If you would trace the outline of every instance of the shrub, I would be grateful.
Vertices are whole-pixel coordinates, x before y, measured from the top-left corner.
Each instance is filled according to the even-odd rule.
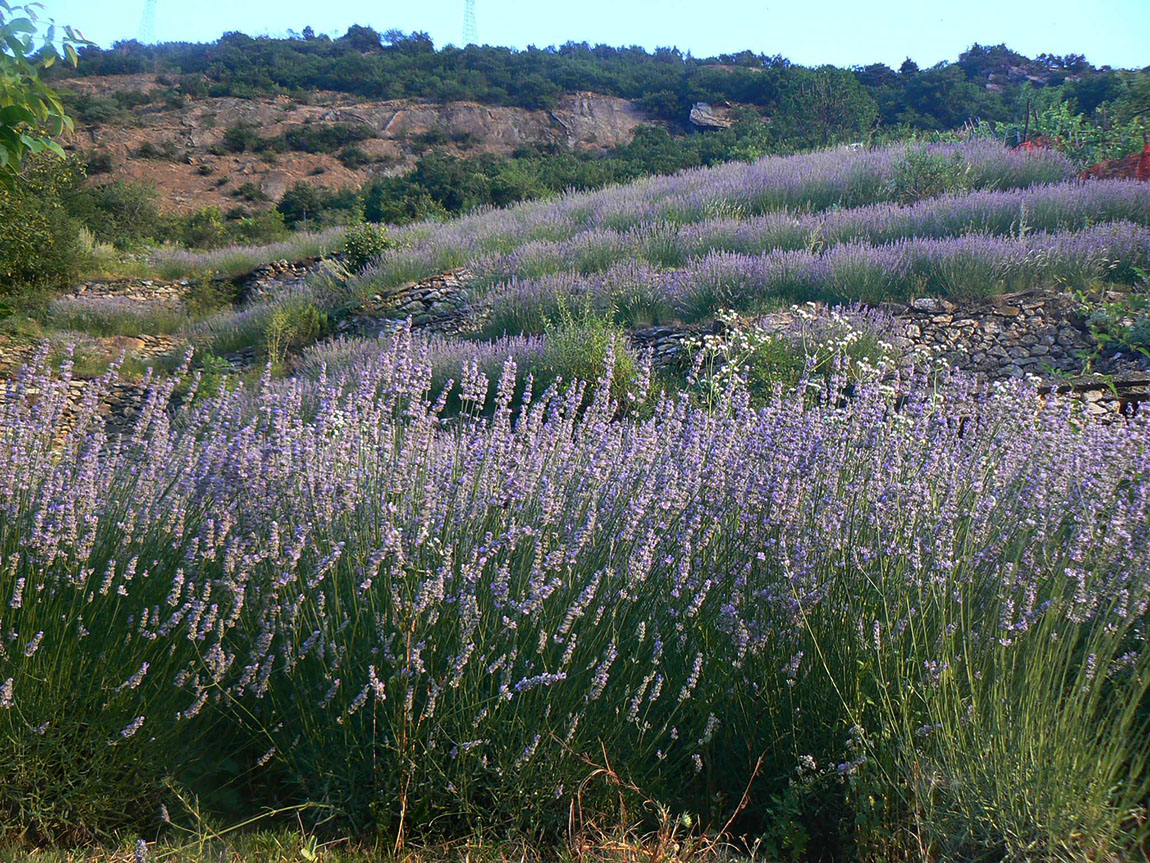
[[[120,249],[127,249],[161,237],[164,232],[164,222],[158,206],[156,190],[153,185],[119,179],[97,185],[90,185],[70,196],[68,202],[69,211],[83,222],[100,242],[109,243]]]
[[[13,189],[0,187],[0,292],[13,293],[22,287],[40,290],[62,289],[75,277],[82,254],[79,222],[69,214],[63,200],[76,192],[84,178],[83,169],[75,159],[62,160],[52,155],[29,157]]]
[[[224,133],[220,142],[221,149],[227,153],[260,152],[267,147],[265,140],[260,134],[258,127],[253,124],[241,122],[232,125]]]
[[[272,209],[250,215],[246,215],[226,223],[228,242],[259,245],[280,241],[286,238],[289,232],[279,211]]]
[[[224,245],[227,239],[227,231],[221,211],[215,207],[207,207],[186,215],[177,221],[175,232],[176,236],[181,243],[188,247],[212,249]]]
[[[328,324],[327,315],[319,310],[312,302],[290,303],[273,311],[263,334],[264,352],[268,362],[275,366],[281,366],[291,352],[295,351],[317,340],[326,331]]]
[[[628,345],[625,332],[607,315],[596,311],[588,305],[573,308],[560,298],[558,314],[546,323],[543,356],[536,370],[540,386],[559,379],[567,386],[595,381],[603,374],[610,358],[610,394],[623,410],[629,409],[647,385],[648,378],[635,354]]]
[[[386,226],[369,223],[360,223],[348,228],[342,252],[348,264],[353,271],[360,271],[394,245],[391,240]]]
[[[371,164],[372,160],[371,156],[362,148],[356,145],[351,145],[344,148],[339,152],[338,157],[339,161],[348,169],[353,170],[361,168]]]
[[[1137,319],[1131,327],[1129,333],[1129,343],[1133,347],[1145,350],[1150,350],[1150,315],[1143,315]]]
[[[908,147],[903,158],[894,163],[890,181],[890,198],[900,203],[907,204],[948,193],[969,191],[974,185],[970,169],[960,152],[933,151],[925,147]]]
[[[236,289],[233,283],[206,275],[202,275],[191,280],[184,294],[184,304],[192,315],[200,317],[227,307],[235,302],[237,295]]]
[[[88,176],[111,173],[114,168],[114,163],[112,155],[109,151],[103,150],[91,153],[87,158],[86,169]]]
[[[361,215],[362,203],[358,194],[352,190],[330,190],[301,181],[294,184],[283,196],[275,208],[283,215],[286,226],[293,229],[303,227],[312,229],[354,221]]]
[[[368,126],[361,124],[335,123],[296,126],[285,131],[282,137],[284,145],[287,149],[311,153],[331,153],[353,144],[375,137],[375,132]]]
[[[717,318],[718,332],[689,338],[683,343],[688,359],[693,358],[688,384],[710,408],[722,400],[733,384],[745,388],[755,404],[763,404],[798,385],[800,381],[819,382],[821,390],[852,388],[863,382],[873,380],[890,370],[889,349],[881,339],[890,325],[874,313],[868,315],[859,310],[822,309],[813,305],[792,308],[785,315],[785,322],[769,327],[760,322],[745,321],[730,311],[721,311]]]
[[[267,201],[268,199],[266,195],[256,183],[247,181],[229,192],[232,197],[241,199],[250,203],[255,203]]]

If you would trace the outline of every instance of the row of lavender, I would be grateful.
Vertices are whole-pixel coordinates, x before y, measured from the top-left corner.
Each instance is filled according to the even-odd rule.
[[[311,301],[325,310],[355,304],[364,297],[388,292],[450,268],[467,265],[474,273],[476,289],[494,289],[497,294],[548,289],[548,282],[523,290],[517,283],[568,273],[556,288],[637,260],[655,268],[684,267],[718,251],[754,255],[776,250],[817,252],[840,243],[887,243],[910,238],[943,238],[970,232],[1019,237],[1038,232],[1079,231],[1103,220],[1150,224],[1150,197],[1137,184],[1114,182],[1086,185],[1057,184],[1071,176],[1069,166],[1057,154],[1010,152],[992,142],[976,141],[927,149],[927,155],[942,159],[963,173],[962,187],[973,192],[939,197],[900,207],[897,177],[915,152],[903,147],[858,152],[832,151],[691,171],[591,193],[570,194],[554,201],[529,203],[505,210],[480,212],[448,223],[427,223],[394,230],[397,246],[358,279],[334,292],[322,285],[253,305],[238,316],[228,313],[204,322],[188,335],[224,351],[245,340],[269,318],[277,304]],[[516,332],[513,319],[496,314],[492,331]],[[644,324],[665,318],[651,312],[624,318],[624,322]],[[207,266],[217,259],[202,258],[197,265]],[[854,300],[865,297],[845,290]]]
[[[483,211],[446,223],[422,223],[395,232],[401,248],[384,255],[376,268],[365,275],[359,289],[374,293],[448,269],[515,252],[531,242],[566,242],[585,232],[620,234],[661,224],[687,225],[730,218],[741,220],[773,212],[818,213],[837,208],[853,208],[898,201],[900,193],[894,178],[907,164],[909,149],[898,146],[864,151],[833,150],[788,157],[768,157],[752,164],[735,163],[648,179],[595,192],[570,194],[553,201],[528,203],[503,210]],[[1006,150],[994,141],[975,140],[963,144],[927,146],[925,153],[951,162],[964,176],[962,184],[966,190],[1017,189],[1066,181],[1074,177],[1071,165],[1053,151],[1030,154]]]
[[[1150,425],[1107,428],[1078,422],[1072,405],[1037,402],[1021,384],[979,403],[961,381],[863,385],[838,409],[815,408],[800,394],[753,411],[738,387],[712,411],[664,396],[619,421],[601,380],[588,406],[581,388],[518,397],[513,363],[495,386],[493,417],[478,414],[492,384],[472,361],[460,368],[461,415],[445,421],[426,346],[404,331],[346,371],[196,399],[174,417],[165,408],[174,380],[156,388],[133,433],[110,443],[101,434],[94,383],[67,438],[58,440],[68,381],[28,372],[0,403],[0,827],[58,836],[85,815],[92,830],[157,819],[168,775],[228,778],[250,810],[304,798],[394,834],[432,823],[440,830],[508,823],[544,829],[562,822],[576,794],[589,810],[597,800],[585,758],[601,759],[654,798],[721,824],[750,781],[746,831],[802,830],[801,812],[841,811],[830,827],[864,846],[909,833],[932,854],[1105,855],[1138,843],[1147,785],[1150,567]]]
[[[590,229],[561,241],[543,240],[526,243],[509,253],[486,256],[474,263],[478,284],[492,285],[514,279],[530,279],[561,272],[594,274],[622,261],[639,261],[666,268],[679,267],[713,252],[762,254],[773,251],[818,250],[844,243],[886,244],[911,239],[943,239],[972,234],[1002,237],[1023,237],[1030,233],[1080,231],[1101,223],[1124,221],[1150,226],[1150,192],[1139,182],[1120,180],[1037,186],[1021,189],[943,195],[910,205],[881,204],[813,213],[796,213],[785,210],[748,218],[721,217],[694,223],[653,222],[622,231]]]
[[[836,207],[857,207],[897,199],[898,191],[892,182],[907,160],[906,146],[860,151],[833,150],[788,157],[768,157],[752,164],[732,163],[714,168],[689,170],[672,176],[651,177],[630,184],[589,193],[570,193],[553,200],[526,203],[502,210],[482,210],[447,223],[427,222],[395,229],[395,237],[408,253],[385,257],[381,287],[389,287],[392,275],[415,266],[418,278],[440,272],[487,254],[508,251],[535,240],[562,240],[588,229],[620,231],[666,221],[688,224],[724,215],[749,216],[778,210],[821,211]],[[992,140],[975,140],[963,144],[931,145],[924,152],[952,163],[967,189],[1010,189],[1061,182],[1074,177],[1073,165],[1053,150],[1030,154],[1008,151]],[[174,273],[234,270],[245,263],[254,266],[294,255],[312,257],[338,245],[340,237],[337,230],[302,235],[288,242],[265,247],[234,247],[200,254],[166,248],[156,253],[155,264]]]
[[[588,308],[632,326],[710,319],[723,309],[754,311],[789,303],[816,300],[872,304],[927,295],[966,299],[1011,291],[1057,286],[1069,290],[1086,290],[1098,283],[1134,284],[1150,266],[1150,227],[1128,222],[1105,223],[1076,232],[1036,232],[1018,236],[971,234],[948,238],[906,239],[879,245],[850,241],[820,249],[777,250],[759,254],[714,251],[673,270],[625,260],[593,275],[565,272],[533,279],[511,279],[488,292],[480,307],[494,333],[538,333],[566,307]]]

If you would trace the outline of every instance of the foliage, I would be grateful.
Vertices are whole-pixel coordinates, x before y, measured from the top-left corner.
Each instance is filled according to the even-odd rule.
[[[62,36],[58,36],[56,24],[49,22],[42,36],[39,49],[35,48],[41,26],[38,13],[40,3],[17,5],[7,0],[0,0],[0,184],[11,188],[26,154],[54,153],[63,158],[63,150],[53,139],[72,130],[72,124],[57,94],[41,80],[40,73],[62,58],[75,67],[77,60],[76,47],[90,44],[72,27],[62,27]]]
[[[1136,266],[1135,270],[1140,282],[1130,290],[1117,295],[1099,288],[1078,292],[1079,309],[1093,338],[1101,350],[1109,352],[1126,350],[1150,355],[1150,281],[1145,269]]]
[[[80,224],[69,214],[63,200],[76,193],[83,181],[83,169],[75,159],[63,160],[52,154],[40,154],[26,159],[18,181],[9,187],[0,187],[0,294],[9,294],[19,289],[54,290],[63,287],[76,274],[81,255]]]
[[[796,146],[827,146],[835,142],[863,140],[876,124],[879,114],[874,98],[866,91],[852,72],[822,65],[819,69],[795,71],[783,91],[780,105],[782,121],[789,125],[787,137]]]
[[[1082,170],[1108,159],[1121,158],[1140,151],[1143,145],[1143,136],[1149,127],[1145,118],[1150,112],[1125,119],[1111,116],[1104,125],[1081,113],[1076,113],[1070,101],[1058,101],[1035,110],[1029,119],[995,123],[990,127],[992,134],[1001,139],[1019,143],[1025,134],[1030,140],[1038,140],[1063,152]]]
[[[933,198],[944,194],[969,191],[973,184],[969,168],[958,152],[946,153],[913,146],[907,148],[905,157],[895,164],[891,179],[892,199],[902,204],[911,204],[927,198]]]
[[[393,245],[385,226],[368,223],[360,223],[348,228],[343,248],[343,254],[350,268],[355,272],[361,271],[372,261],[377,258]]]
[[[276,207],[288,228],[312,230],[356,221],[362,211],[362,202],[354,190],[330,190],[298,180],[283,196]]]
[[[813,306],[791,308],[774,327],[759,321],[745,321],[733,312],[721,310],[716,317],[718,331],[688,338],[682,345],[692,361],[688,382],[704,404],[712,408],[721,402],[733,384],[745,388],[756,405],[789,392],[801,382],[813,388],[815,396],[828,389],[856,386],[876,380],[891,369],[890,347],[882,341],[883,329],[859,310],[822,313]]]
[[[315,341],[328,329],[328,317],[313,304],[308,302],[289,302],[273,311],[263,335],[263,346],[267,361],[273,366],[281,366],[287,359],[289,354]]]
[[[99,241],[111,244],[121,249],[135,248],[163,238],[165,233],[164,224],[157,201],[158,196],[155,187],[149,184],[116,178],[106,182],[88,184],[70,194],[65,206]]]
[[[340,91],[371,99],[465,100],[550,110],[563,93],[590,91],[636,100],[655,119],[683,125],[694,101],[753,105],[807,141],[855,140],[878,118],[884,126],[932,130],[954,129],[975,118],[1004,123],[1023,111],[1019,97],[1027,80],[1074,100],[1080,112],[1092,114],[1100,105],[1122,99],[1136,113],[1142,78],[1106,68],[1097,69],[1079,57],[1025,57],[1002,46],[974,46],[953,62],[922,69],[909,60],[896,70],[879,63],[858,69],[804,68],[783,58],[747,51],[702,59],[673,49],[647,50],[575,43],[518,51],[492,46],[447,46],[436,50],[425,34],[392,33],[386,40],[370,28],[352,27],[343,38],[251,38],[234,32],[209,45],[179,43],[151,46],[122,41],[108,49],[84,48],[81,75],[129,74],[161,69],[178,82],[180,92],[218,96],[293,95],[316,89]],[[813,111],[811,129],[802,129],[804,110]]]
[[[290,151],[314,153],[332,153],[376,136],[371,128],[363,124],[329,123],[306,124],[292,127],[279,136],[270,138],[262,136],[257,125],[249,122],[239,122],[229,127],[225,132],[219,145],[222,152],[233,153],[249,152],[258,153],[280,153]]]
[[[625,331],[607,316],[597,312],[588,305],[573,306],[560,297],[557,316],[547,321],[545,328],[544,351],[536,370],[541,387],[558,380],[567,386],[595,381],[605,368],[610,370],[609,387],[611,398],[623,409],[630,409],[641,397],[649,382],[649,376],[641,367],[636,355],[628,346]]]

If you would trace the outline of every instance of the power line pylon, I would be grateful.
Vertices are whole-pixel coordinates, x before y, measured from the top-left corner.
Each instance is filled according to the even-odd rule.
[[[157,0],[145,0],[145,5],[140,19],[139,34],[139,41],[143,44],[154,44],[156,41],[156,16]]]
[[[464,46],[478,44],[478,36],[475,6],[477,0],[465,0],[465,6],[463,30],[463,40]]]

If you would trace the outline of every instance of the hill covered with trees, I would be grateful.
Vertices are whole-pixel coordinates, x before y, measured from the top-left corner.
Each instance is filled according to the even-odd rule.
[[[701,59],[675,49],[620,48],[582,43],[518,51],[497,46],[436,47],[425,33],[378,32],[368,27],[352,26],[343,37],[316,36],[308,27],[298,37],[273,39],[230,33],[211,44],[173,43],[152,46],[130,41],[82,50],[80,72],[85,75],[118,75],[158,71],[171,75],[188,95],[249,96],[329,90],[371,99],[465,100],[533,109],[552,107],[564,93],[585,90],[634,100],[655,118],[683,123],[693,102],[727,101],[764,108],[796,130],[814,125],[814,134],[832,135],[841,123],[903,125],[924,130],[949,130],[973,118],[1005,122],[1016,118],[1018,98],[1031,91],[1052,89],[1078,113],[1091,114],[1109,102],[1123,117],[1145,112],[1150,93],[1144,74],[1094,66],[1080,55],[1026,57],[1004,46],[973,46],[955,61],[923,69],[909,59],[896,70],[880,63],[852,69],[799,67],[782,56],[748,52]]]

